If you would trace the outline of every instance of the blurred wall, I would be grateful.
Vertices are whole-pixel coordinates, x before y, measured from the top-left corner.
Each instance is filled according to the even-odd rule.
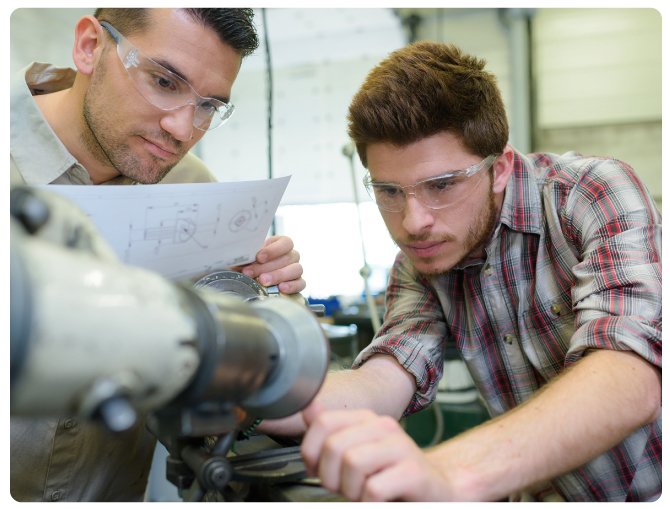
[[[650,189],[660,207],[662,197],[661,190],[661,102],[662,94],[661,15],[657,10],[649,8],[605,9],[528,9],[531,65],[531,151],[562,153],[572,150],[587,154],[614,157],[629,163]],[[422,19],[417,38],[458,44],[466,51],[486,59],[488,69],[498,75],[510,122],[511,136],[510,141],[514,146],[514,112],[516,107],[510,91],[513,64],[510,41],[509,9],[404,9],[404,15],[418,14]]]
[[[572,149],[587,154],[605,155],[620,159],[630,164],[648,186],[659,205],[661,201],[662,94],[661,15],[656,9],[539,9],[533,21],[534,79],[536,94],[536,111],[535,150],[561,153]]]
[[[283,205],[353,202],[353,190],[348,161],[342,154],[342,148],[349,140],[346,131],[346,115],[350,101],[371,68],[394,50],[405,45],[405,38],[398,19],[390,9],[268,9],[266,19],[273,73],[273,177],[292,175],[290,184],[282,201]],[[201,148],[203,159],[212,163],[212,171],[220,178],[245,180],[267,178],[268,170],[266,53],[262,43],[256,54],[243,63],[242,69],[233,89],[233,101],[239,109],[228,124],[206,136]],[[357,160],[357,182],[362,179],[364,172]],[[263,36],[263,18],[259,13],[256,20]],[[366,195],[361,184],[359,194]]]
[[[11,13],[10,20],[10,73],[14,73],[27,65],[32,61],[47,62],[64,67],[74,67],[72,59],[72,52],[74,41],[74,28],[77,20],[85,15],[93,14],[95,8],[18,8]]]
[[[267,9],[267,28],[258,9],[256,19],[262,43],[256,54],[246,59],[233,90],[233,101],[238,109],[229,124],[207,135],[196,150],[219,179],[242,180],[268,177],[267,137],[267,83],[263,31],[267,29],[274,72],[273,176],[294,175],[284,200],[285,204],[335,203],[354,200],[347,162],[340,151],[347,142],[345,117],[349,101],[372,66],[408,40],[407,24],[400,21],[415,13],[420,17],[416,39],[456,43],[466,51],[487,60],[487,68],[497,76],[510,119],[511,143],[515,145],[515,101],[512,94],[513,70],[509,24],[504,9],[384,9]],[[620,158],[633,166],[654,193],[656,200],[661,201],[661,14],[653,9],[530,9],[530,23],[532,67],[532,150],[561,153],[570,150]],[[76,20],[94,9],[19,8],[12,12],[10,22],[10,72],[14,72],[34,59],[72,67],[71,54]],[[357,161],[357,179],[364,173]]]
[[[264,30],[268,31],[273,69],[273,176],[293,175],[277,215],[277,233],[291,236],[301,254],[307,284],[306,296],[360,295],[363,284],[358,272],[363,264],[358,211],[354,204],[354,188],[349,161],[341,152],[347,142],[346,117],[349,102],[370,69],[395,49],[405,45],[410,38],[453,43],[488,62],[487,68],[497,76],[510,121],[510,143],[521,149],[525,144],[523,123],[527,120],[530,127],[528,150],[561,153],[571,150],[623,159],[635,168],[661,205],[661,15],[654,9],[433,9],[267,8],[267,27],[258,9],[256,21],[262,41],[258,52],[245,60],[231,95],[238,110],[226,125],[210,133],[194,149],[220,180],[254,180],[268,177],[267,102],[267,79],[265,67]],[[16,71],[34,59],[70,67],[75,22],[83,15],[93,13],[92,9],[16,9],[10,19],[10,71]],[[364,171],[356,156],[354,172],[368,263],[373,268],[372,291],[384,290],[387,272],[397,252],[376,209],[360,184]],[[524,60],[528,52],[528,92],[519,94]],[[408,19],[418,20],[413,33]],[[521,46],[524,22],[526,49]]]

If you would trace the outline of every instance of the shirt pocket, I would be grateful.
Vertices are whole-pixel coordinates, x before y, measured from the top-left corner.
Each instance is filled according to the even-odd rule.
[[[571,340],[575,332],[575,314],[572,309],[572,303],[556,299],[532,304],[529,310],[523,313],[521,335],[528,354],[532,352],[534,365],[547,380],[562,370],[564,365],[565,355],[569,348]]]

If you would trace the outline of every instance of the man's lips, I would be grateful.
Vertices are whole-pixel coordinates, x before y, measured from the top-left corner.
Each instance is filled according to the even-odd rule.
[[[157,142],[148,139],[141,136],[149,150],[153,153],[162,158],[168,158],[177,155],[175,151]]]
[[[404,244],[405,247],[412,253],[417,256],[422,258],[427,257],[434,256],[441,248],[445,243],[445,241],[426,241],[422,242],[416,242]]]

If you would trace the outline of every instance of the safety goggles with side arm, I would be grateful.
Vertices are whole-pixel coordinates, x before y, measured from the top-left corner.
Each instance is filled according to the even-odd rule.
[[[142,53],[108,22],[104,21],[99,23],[109,32],[116,42],[118,56],[131,79],[142,96],[151,104],[164,111],[171,111],[187,105],[195,106],[193,121],[193,125],[198,129],[205,131],[216,129],[229,119],[235,109],[234,104],[216,99],[200,96],[186,80]]]
[[[453,171],[417,182],[413,185],[402,186],[392,183],[372,181],[369,173],[364,177],[363,182],[369,195],[380,209],[390,212],[399,212],[404,209],[408,195],[412,193],[420,203],[431,209],[442,209],[453,205],[459,202],[469,195],[478,185],[499,156],[494,154],[487,157],[479,163],[473,165],[466,169]]]

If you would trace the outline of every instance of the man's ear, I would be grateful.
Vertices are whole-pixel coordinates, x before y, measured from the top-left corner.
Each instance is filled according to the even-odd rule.
[[[85,75],[91,75],[94,69],[96,61],[100,54],[104,45],[104,37],[103,28],[100,24],[97,19],[92,16],[88,15],[81,18],[77,23],[75,27],[75,41],[73,51],[73,60],[79,72]]]
[[[503,152],[496,160],[493,166],[494,175],[493,190],[496,194],[503,192],[512,173],[514,155],[511,146],[507,144]]]

